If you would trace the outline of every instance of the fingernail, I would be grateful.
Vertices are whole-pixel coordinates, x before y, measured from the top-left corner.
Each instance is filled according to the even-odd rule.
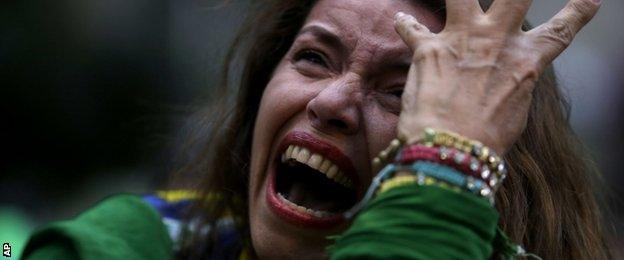
[[[403,17],[406,15],[402,12],[397,12],[395,15],[395,19],[398,19]]]

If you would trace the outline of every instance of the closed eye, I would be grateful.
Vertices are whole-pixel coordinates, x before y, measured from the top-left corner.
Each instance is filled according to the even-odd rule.
[[[401,83],[399,84],[394,84],[390,87],[386,88],[384,92],[386,94],[392,95],[392,96],[400,99],[402,96],[404,92],[404,87],[405,83]]]
[[[401,89],[396,89],[388,92],[388,93],[393,95],[399,98],[401,98],[403,94],[404,91],[402,87]]]
[[[295,55],[294,59],[296,62],[303,61],[317,65],[327,68],[329,67],[328,64],[325,59],[324,55],[316,51],[312,50],[303,50]]]

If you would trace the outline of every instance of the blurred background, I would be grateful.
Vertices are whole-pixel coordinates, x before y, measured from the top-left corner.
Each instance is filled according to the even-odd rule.
[[[49,221],[72,216],[108,195],[123,192],[143,193],[152,191],[166,180],[167,172],[171,170],[170,158],[175,154],[175,139],[190,107],[208,93],[211,83],[215,81],[224,55],[248,8],[248,1],[182,0],[84,0],[32,1],[3,0],[0,6],[0,112],[5,118],[0,123],[0,235],[6,226],[26,230]],[[624,209],[619,199],[624,193],[624,159],[624,115],[624,52],[620,51],[624,43],[624,1],[605,0],[599,14],[580,34],[574,43],[555,63],[558,76],[572,104],[572,122],[577,132],[590,150],[608,185],[605,190],[611,192],[612,218],[616,229],[623,230]],[[543,23],[565,5],[565,0],[534,1],[528,19],[534,24]]]

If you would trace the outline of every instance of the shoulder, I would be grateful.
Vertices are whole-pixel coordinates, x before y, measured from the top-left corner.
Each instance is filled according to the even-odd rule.
[[[133,195],[116,195],[100,202],[93,207],[71,220],[52,223],[36,231],[31,237],[24,251],[24,258],[29,259],[33,256],[41,256],[40,249],[57,252],[61,251],[71,255],[75,255],[82,259],[170,259],[172,255],[172,243],[167,230],[161,219],[160,213],[142,197]]]

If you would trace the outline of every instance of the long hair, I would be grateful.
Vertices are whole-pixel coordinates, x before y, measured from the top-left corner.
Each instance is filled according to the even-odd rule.
[[[500,226],[512,240],[525,246],[527,250],[546,259],[607,259],[609,255],[601,222],[602,218],[593,188],[599,179],[598,173],[587,158],[582,146],[570,127],[569,120],[569,106],[557,84],[553,68],[549,66],[541,76],[534,91],[526,128],[520,138],[505,156],[509,166],[509,176],[496,196],[496,204],[500,217]],[[202,225],[215,225],[218,218],[226,214],[234,217],[240,234],[250,246],[250,237],[248,219],[248,198],[250,150],[253,128],[261,97],[275,67],[289,49],[305,19],[316,1],[312,0],[269,0],[258,1],[242,30],[235,39],[222,68],[221,80],[209,105],[191,117],[192,127],[184,147],[189,160],[172,175],[171,188],[185,187],[200,190],[205,196],[220,194],[206,203],[197,203],[189,216]],[[185,239],[179,256],[185,258],[199,258],[210,254],[217,234],[213,232],[207,236],[195,231]],[[425,1],[444,17],[443,6],[435,6],[438,1]],[[492,1],[480,1],[486,9]]]

